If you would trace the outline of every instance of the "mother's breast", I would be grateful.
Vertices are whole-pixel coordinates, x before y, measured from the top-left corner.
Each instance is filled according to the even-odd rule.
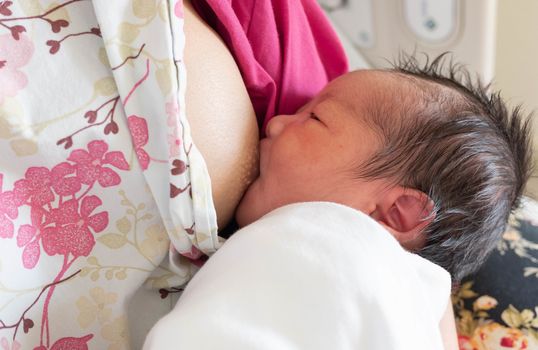
[[[187,75],[186,111],[195,144],[200,150],[206,161],[212,183],[213,197],[217,213],[219,228],[223,228],[230,220],[238,203],[247,187],[257,174],[258,164],[258,128],[253,108],[238,68],[232,56],[218,35],[198,16],[189,3],[185,0],[185,33],[186,37],[185,58]]]

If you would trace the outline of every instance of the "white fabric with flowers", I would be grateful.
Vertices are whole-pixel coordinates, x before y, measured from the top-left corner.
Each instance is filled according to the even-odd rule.
[[[1,349],[119,349],[140,348],[129,334],[127,313],[130,297],[145,283],[159,300],[157,289],[183,285],[198,268],[204,255],[213,253],[219,246],[210,182],[204,161],[192,141],[184,110],[186,77],[182,59],[184,45],[182,0],[14,0],[0,2],[0,345]],[[169,304],[159,311],[167,312]]]

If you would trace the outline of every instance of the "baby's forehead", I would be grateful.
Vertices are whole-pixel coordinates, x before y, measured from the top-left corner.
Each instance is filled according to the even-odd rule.
[[[358,70],[346,74],[330,83],[322,93],[333,95],[336,99],[351,105],[374,103],[389,103],[404,102],[400,100],[409,96],[414,95],[416,89],[414,80],[406,78],[395,72],[382,70]]]
[[[412,107],[420,98],[417,94],[417,89],[414,85],[413,80],[407,79],[396,72],[377,70],[361,70],[348,73],[333,81],[322,91],[318,97],[318,101],[329,99],[341,105],[361,119],[366,118],[373,113],[378,114],[399,108],[407,109]],[[390,114],[385,117],[389,118]]]
[[[392,70],[361,70],[348,73],[335,80],[328,85],[326,91],[341,103],[345,105],[359,115],[365,117],[364,113],[384,114],[386,119],[394,115],[411,113],[432,108],[439,108],[441,104],[454,104],[458,105],[466,102],[460,92],[453,88],[428,79]]]

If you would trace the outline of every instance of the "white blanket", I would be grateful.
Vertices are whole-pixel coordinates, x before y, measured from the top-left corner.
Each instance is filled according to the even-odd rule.
[[[448,272],[418,256],[405,251],[383,227],[366,215],[347,207],[331,203],[318,202],[294,204],[277,209],[253,224],[240,230],[209,260],[188,285],[173,311],[158,322],[147,337],[144,349],[388,349],[442,349],[439,323],[449,297],[450,279]]]

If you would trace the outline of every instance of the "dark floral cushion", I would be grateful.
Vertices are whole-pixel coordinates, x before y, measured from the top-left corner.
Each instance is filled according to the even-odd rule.
[[[461,287],[453,293],[452,299],[456,318],[460,350],[483,350],[538,349],[538,202],[526,199],[521,210],[514,214],[510,221],[510,226],[504,234],[496,249],[478,272],[462,281]]]

